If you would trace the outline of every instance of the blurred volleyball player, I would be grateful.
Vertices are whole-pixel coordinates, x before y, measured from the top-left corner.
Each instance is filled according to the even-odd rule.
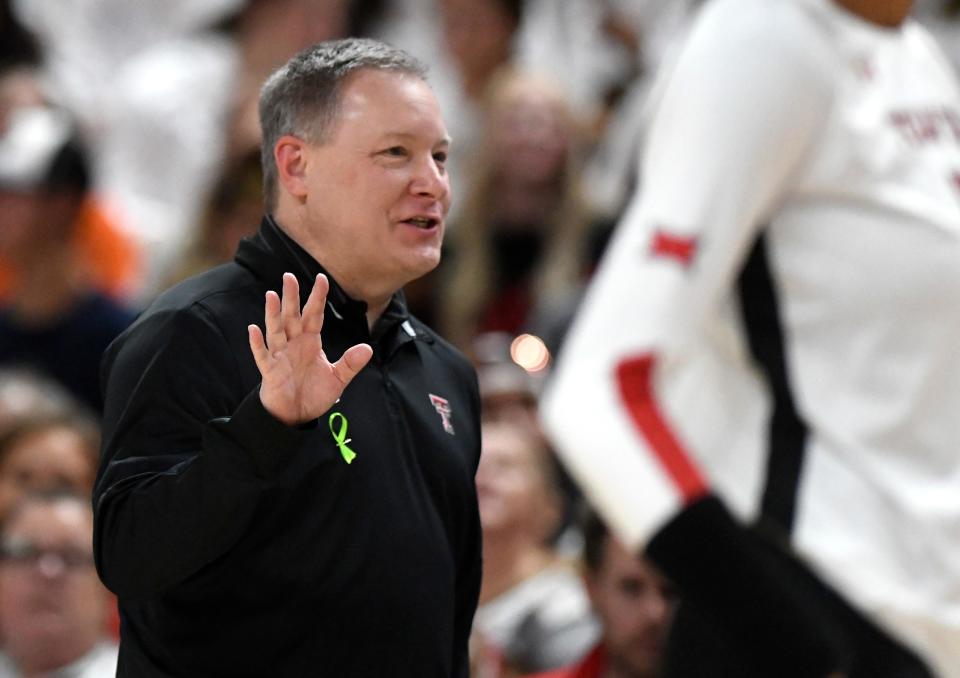
[[[912,0],[714,0],[705,6],[677,61],[660,84],[642,166],[642,185],[582,306],[544,404],[546,423],[566,462],[626,545],[649,556],[678,584],[684,596],[668,661],[667,676],[960,676],[960,90],[946,60],[926,31],[907,17]]]

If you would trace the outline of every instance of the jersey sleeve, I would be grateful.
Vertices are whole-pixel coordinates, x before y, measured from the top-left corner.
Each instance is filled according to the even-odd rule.
[[[764,13],[731,17],[736,2],[708,5],[674,65],[657,91],[659,97],[647,136],[639,190],[621,222],[575,320],[543,402],[544,423],[560,455],[589,498],[627,545],[639,551],[684,506],[715,491],[710,465],[737,422],[726,420],[714,386],[728,378],[717,355],[736,354],[735,342],[721,331],[739,269],[765,222],[790,195],[791,178],[799,171],[831,106],[831,85],[824,73],[824,59],[813,36],[772,25]]]

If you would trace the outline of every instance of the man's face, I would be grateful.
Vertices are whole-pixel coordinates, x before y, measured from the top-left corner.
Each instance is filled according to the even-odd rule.
[[[325,143],[307,146],[305,175],[308,228],[315,239],[323,263],[350,292],[350,278],[368,289],[393,291],[432,270],[439,262],[445,219],[452,199],[445,164],[449,141],[437,102],[427,83],[412,75],[368,69],[353,74],[342,89],[340,112],[329,139]]]
[[[80,495],[89,495],[92,489],[94,470],[91,465],[91,456],[86,447],[90,444],[75,431],[67,427],[53,427],[32,432],[18,438],[10,446],[0,463],[0,518],[4,517],[9,508],[27,491],[60,490],[74,492]]]
[[[15,261],[25,256],[35,247],[38,218],[42,197],[39,193],[10,190],[0,187],[0,258]]]
[[[0,258],[20,263],[42,259],[53,248],[62,248],[68,242],[80,208],[80,197],[63,191],[38,189],[22,190],[12,190],[0,188]]]
[[[2,536],[4,556],[0,563],[0,628],[6,649],[21,665],[48,670],[75,660],[91,648],[101,636],[104,622],[106,594],[97,577],[92,558],[92,512],[80,501],[32,502],[16,513]]]
[[[495,104],[492,115],[491,141],[498,170],[501,180],[512,184],[541,186],[546,183],[554,182],[564,173],[569,144],[567,124],[564,117],[563,103],[555,93],[546,89],[544,85],[532,79],[525,80],[521,77],[506,90]]]
[[[553,507],[542,468],[537,458],[538,451],[534,449],[531,442],[517,431],[514,425],[505,423],[497,424],[489,423],[483,427],[483,447],[476,475],[476,481],[480,520],[485,534],[524,531],[536,538],[546,536],[538,533],[546,514],[552,514]]]
[[[616,674],[635,678],[651,678],[659,673],[667,632],[674,612],[674,595],[668,582],[649,565],[632,555],[613,538],[606,538],[602,566],[598,572],[587,572],[587,587],[595,611],[603,625],[608,662],[620,672]]]
[[[499,0],[443,0],[439,4],[443,42],[459,69],[468,86],[478,79],[486,78],[499,66],[509,59],[514,35],[517,28],[516,23]]]

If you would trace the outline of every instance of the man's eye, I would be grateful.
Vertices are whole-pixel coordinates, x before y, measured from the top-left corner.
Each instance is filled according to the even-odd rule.
[[[438,152],[434,153],[433,157],[435,161],[438,165],[444,165],[448,157],[446,152]]]
[[[398,146],[394,146],[389,148],[384,151],[384,154],[394,157],[406,157],[407,153],[406,148]]]

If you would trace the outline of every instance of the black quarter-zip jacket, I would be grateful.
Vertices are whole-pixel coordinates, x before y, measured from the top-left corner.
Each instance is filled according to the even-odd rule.
[[[467,676],[467,642],[480,583],[480,533],[474,478],[480,450],[479,399],[473,367],[455,349],[408,313],[398,293],[371,332],[367,329],[366,304],[349,299],[332,278],[322,333],[324,349],[332,361],[357,342],[370,342],[375,354],[330,411],[307,425],[288,428],[266,412],[258,397],[259,375],[247,341],[247,325],[263,323],[265,291],[280,289],[285,270],[298,276],[303,304],[321,267],[267,217],[256,235],[240,244],[235,261],[191,279],[164,293],[105,353],[102,370],[105,398],[103,454],[94,493],[96,562],[103,581],[118,595],[121,615],[120,676],[237,677],[249,676],[436,677]]]

